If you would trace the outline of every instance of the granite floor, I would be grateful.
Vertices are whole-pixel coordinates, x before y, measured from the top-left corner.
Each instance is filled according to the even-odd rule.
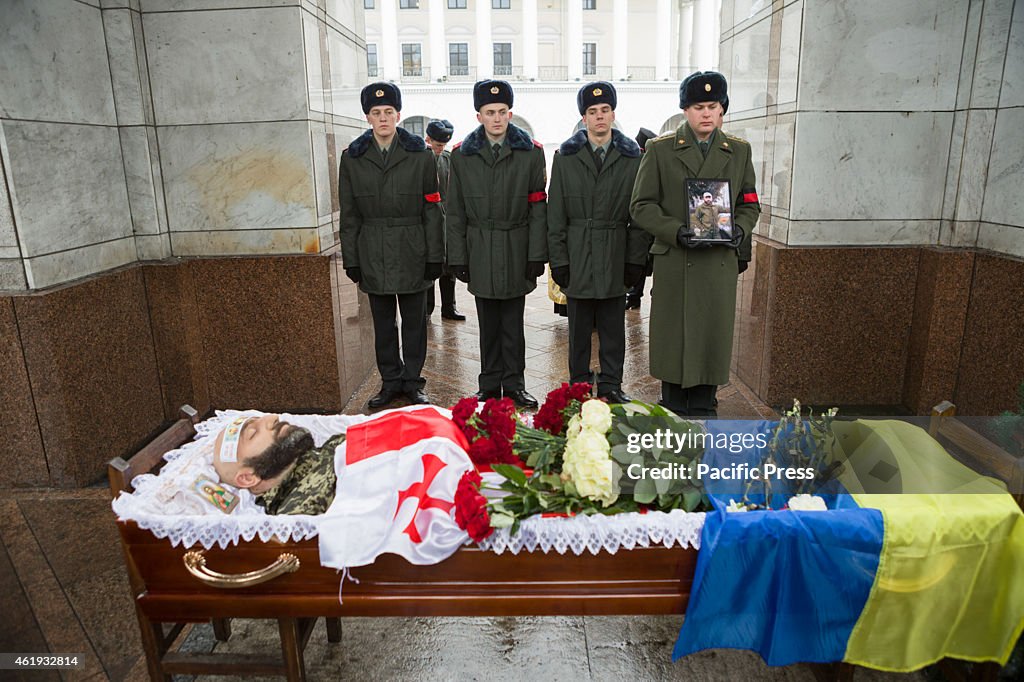
[[[463,679],[814,680],[810,666],[766,667],[754,653],[711,650],[671,664],[670,653],[682,617],[449,618],[344,619],[342,643],[330,645],[319,623],[306,652],[310,679]],[[55,652],[80,654],[84,667],[63,675],[53,672],[0,673],[2,680],[143,680],[146,672],[122,557],[105,486],[74,490],[0,490],[0,652]],[[442,321],[436,310],[429,325],[429,354],[425,371],[427,390],[436,404],[448,405],[476,390],[479,352],[473,302],[461,283],[458,287],[459,307],[470,318],[464,322]],[[540,288],[527,299],[527,388],[540,399],[567,377],[567,320],[555,315],[545,293]],[[641,310],[627,311],[627,350],[624,390],[638,399],[657,401],[659,384],[647,374],[647,297]],[[193,650],[252,651],[274,647],[275,628],[263,622],[235,621],[230,642],[215,644],[209,625],[187,627],[181,645]],[[736,379],[718,391],[720,416],[742,418],[774,414]],[[379,386],[379,378],[372,375],[349,401],[345,412],[359,413]],[[931,672],[897,676],[857,669],[854,680],[936,679]]]

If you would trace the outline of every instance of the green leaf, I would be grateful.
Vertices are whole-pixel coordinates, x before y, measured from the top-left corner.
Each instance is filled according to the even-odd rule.
[[[543,475],[540,477],[540,481],[545,484],[556,490],[560,490],[563,484],[560,475],[552,473]]]
[[[629,435],[634,434],[639,432],[624,422],[620,422],[617,426],[619,432],[628,437]]]
[[[633,460],[635,455],[628,452],[627,445],[623,443],[624,444],[616,445],[611,448],[611,457],[618,462],[629,465]]]
[[[520,468],[516,466],[508,464],[495,464],[490,468],[495,472],[512,482],[521,486],[525,486],[527,479],[525,472]]]
[[[545,510],[549,509],[549,502],[546,495],[541,494],[537,496],[537,502],[540,507]]]
[[[702,494],[698,491],[692,490],[683,493],[683,508],[687,511],[694,511],[701,504]]]
[[[507,528],[512,526],[516,519],[510,514],[493,514],[490,518],[490,525],[495,528]]]
[[[637,481],[634,491],[634,498],[638,504],[650,504],[656,497],[656,491],[655,482],[651,479],[645,478]]]
[[[655,487],[659,495],[666,494],[669,490],[673,481],[669,478],[657,478],[659,479],[654,479]],[[662,471],[668,471],[663,468]]]

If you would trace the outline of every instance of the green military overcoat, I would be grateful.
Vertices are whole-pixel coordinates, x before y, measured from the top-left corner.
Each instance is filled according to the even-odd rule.
[[[650,251],[654,256],[654,273],[650,327],[650,372],[656,378],[686,387],[697,385],[720,385],[728,383],[734,328],[738,260],[749,261],[751,252],[751,236],[760,212],[749,143],[717,130],[706,159],[702,154],[688,125],[684,123],[675,133],[664,135],[649,142],[633,190],[631,212],[636,223],[656,237]],[[744,232],[737,249],[726,246],[683,248],[677,243],[677,231],[688,223],[690,215],[685,184],[687,178],[729,179],[734,226]]]
[[[443,214],[440,207],[435,156],[422,139],[398,127],[385,164],[370,129],[355,139],[342,154],[339,169],[340,234],[343,262],[345,269],[359,267],[361,272],[360,289],[371,294],[404,294],[422,291],[432,286],[432,282],[424,279],[426,263],[442,263],[444,258]]]
[[[536,288],[536,280],[527,276],[527,263],[547,261],[546,189],[546,170],[543,148],[521,129],[511,123],[498,158],[494,160],[483,126],[479,127],[453,148],[449,186],[445,205],[448,261],[450,267],[468,266],[470,277],[468,288],[473,295],[484,298],[509,299],[524,295]]]
[[[613,128],[611,144],[599,173],[585,130],[581,130],[561,145],[554,157],[548,197],[548,245],[551,268],[570,266],[569,285],[561,290],[568,296],[587,299],[605,299],[625,295],[627,288],[624,283],[625,263],[645,266],[652,237],[637,226],[630,216],[630,200],[641,157],[639,145]]]

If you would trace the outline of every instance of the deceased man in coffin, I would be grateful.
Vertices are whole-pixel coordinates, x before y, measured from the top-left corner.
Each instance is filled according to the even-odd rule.
[[[256,496],[256,503],[264,508],[267,514],[302,514],[315,515],[324,513],[334,500],[336,487],[334,456],[336,448],[345,438],[344,434],[335,435],[320,447],[316,447],[310,430],[281,420],[279,415],[269,414],[260,417],[236,418],[217,436],[214,445],[213,466],[222,484],[248,491]]]

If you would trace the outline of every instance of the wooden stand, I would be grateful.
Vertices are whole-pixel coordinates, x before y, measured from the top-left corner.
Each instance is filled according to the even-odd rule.
[[[291,680],[305,679],[303,650],[318,617],[327,618],[328,641],[341,641],[340,616],[511,616],[534,615],[648,615],[685,613],[698,552],[691,548],[640,548],[611,555],[537,553],[499,554],[466,546],[438,565],[414,566],[396,555],[383,555],[373,564],[350,571],[359,581],[344,584],[344,604],[339,601],[340,575],[320,565],[317,540],[290,542],[242,542],[226,549],[177,548],[131,522],[117,521],[151,679],[170,680],[170,674],[279,674]],[[171,651],[184,623],[213,621],[215,635],[222,641],[229,637],[231,617],[276,619],[281,635],[281,659],[218,654],[197,655]],[[114,460],[108,469],[112,494],[129,491],[133,476],[156,469],[164,454],[195,436],[196,411],[190,409],[184,416],[128,462]],[[283,553],[297,558],[299,567],[256,586],[222,589],[196,577],[185,564],[185,555],[192,549],[200,550],[208,571],[233,576],[281,564]]]

